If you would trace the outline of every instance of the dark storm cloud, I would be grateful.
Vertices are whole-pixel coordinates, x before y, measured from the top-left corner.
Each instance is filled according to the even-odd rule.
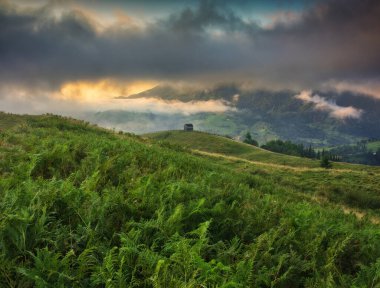
[[[11,81],[41,81],[45,80],[52,83],[83,78],[108,77],[116,76],[142,78],[140,77],[169,78],[177,75],[185,77],[195,73],[211,73],[215,70],[238,65],[239,57],[234,53],[229,53],[231,48],[238,48],[224,40],[219,43],[214,43],[201,34],[184,36],[181,29],[191,30],[195,27],[185,28],[186,22],[178,29],[181,17],[186,17],[186,12],[179,17],[172,16],[170,20],[160,21],[158,25],[153,25],[142,31],[134,31],[130,29],[117,30],[113,29],[100,34],[96,33],[91,21],[78,11],[67,12],[59,19],[50,17],[46,8],[27,13],[19,12],[13,9],[1,9],[0,14],[0,73],[1,79]],[[205,27],[212,23],[230,25],[229,22],[238,22],[237,18],[220,14],[216,11],[216,7],[202,4],[193,14],[196,20],[203,16],[201,27]],[[212,12],[215,19],[207,19],[206,14],[211,16]]]
[[[252,33],[258,29],[257,23],[248,23],[244,21],[225,5],[218,4],[214,1],[201,1],[196,9],[187,8],[179,14],[172,15],[166,23],[170,29],[174,29],[175,31],[184,33],[195,32],[205,32],[205,29],[209,27],[217,27],[229,32],[240,31],[248,33]]]
[[[86,65],[86,61],[82,62],[89,56],[91,47],[86,44],[94,41],[96,36],[91,24],[81,15],[77,13],[69,13],[65,15],[58,21],[56,21],[50,17],[45,9],[41,9],[29,14],[25,13],[19,13],[15,10],[11,9],[0,9],[0,76],[2,80],[13,81],[43,81],[43,79],[50,81],[59,81],[70,75],[83,77],[83,71],[76,69],[81,64]]]
[[[278,58],[285,56],[292,60],[297,69],[307,69],[313,73],[320,74],[320,78],[337,77],[351,77],[355,78],[378,77],[380,72],[380,55],[379,51],[380,45],[380,2],[375,0],[350,1],[336,0],[319,4],[312,9],[304,13],[302,20],[297,25],[290,27],[283,27],[279,26],[272,30],[265,33],[266,41],[265,45],[273,47],[277,45],[282,48],[282,56],[277,54]]]
[[[218,79],[239,80],[260,79],[265,81],[308,86],[331,79],[379,77],[380,66],[380,2],[375,0],[353,1],[334,0],[321,2],[302,14],[295,23],[288,24],[280,22],[269,29],[258,25],[254,20],[247,20],[225,3],[217,1],[202,1],[164,19],[152,21],[143,28],[126,27],[120,28],[112,27],[101,32],[97,31],[94,21],[99,19],[90,19],[83,10],[67,11],[60,17],[51,17],[54,4],[35,10],[21,10],[11,5],[0,4],[0,81],[10,83],[38,84],[55,86],[66,81],[112,77],[141,79],[146,78],[162,80],[191,80]]]

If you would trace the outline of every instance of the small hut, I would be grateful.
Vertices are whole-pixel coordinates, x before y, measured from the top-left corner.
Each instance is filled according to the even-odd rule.
[[[184,131],[193,131],[193,124],[189,123],[187,124],[185,124],[184,127]]]

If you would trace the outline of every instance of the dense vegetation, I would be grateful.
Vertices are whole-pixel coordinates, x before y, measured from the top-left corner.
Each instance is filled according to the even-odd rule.
[[[380,141],[378,141],[374,140],[363,140],[352,145],[343,145],[339,146],[329,149],[329,152],[333,154],[338,154],[342,160],[347,162],[363,164],[372,165],[380,165],[380,144],[379,146]]]
[[[348,172],[336,170],[306,170],[312,175],[302,174],[304,188],[284,183],[293,180],[288,177],[299,177],[296,170],[279,170],[283,184],[272,180],[272,176],[256,165],[233,161],[225,165],[223,161],[193,155],[184,148],[175,144],[145,140],[131,135],[117,134],[91,126],[86,123],[54,116],[19,116],[0,114],[0,287],[262,287],[377,287],[380,283],[380,234],[377,223],[370,216],[360,219],[353,214],[346,215],[340,207],[334,204],[317,202],[312,199],[312,186],[308,181],[321,181],[328,175],[345,185],[353,186],[348,181],[368,181],[366,177],[372,177],[370,182],[377,188],[378,171],[364,166]],[[378,207],[367,210],[368,215],[376,215]],[[353,208],[360,200],[352,198]],[[379,195],[369,195],[374,202]]]
[[[272,140],[261,146],[264,149],[271,151],[288,155],[303,157],[314,159],[324,159],[336,161],[340,161],[341,157],[331,151],[327,151],[323,149],[321,151],[313,149],[311,145],[305,146],[302,144],[297,144],[290,141],[284,141],[277,139],[279,140]]]

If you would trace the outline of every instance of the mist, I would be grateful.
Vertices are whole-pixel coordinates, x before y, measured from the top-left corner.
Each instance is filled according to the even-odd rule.
[[[314,104],[314,109],[328,112],[331,117],[342,120],[349,118],[358,119],[360,118],[363,112],[361,109],[358,109],[351,106],[346,107],[340,106],[333,102],[329,101],[322,97],[316,94],[314,96],[311,90],[302,90],[299,94],[295,95],[295,99],[296,98],[305,102],[306,103],[310,103]]]

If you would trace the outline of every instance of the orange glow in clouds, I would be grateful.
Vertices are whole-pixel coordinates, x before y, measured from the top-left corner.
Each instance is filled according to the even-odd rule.
[[[128,83],[124,83],[108,79],[103,79],[95,82],[89,81],[78,81],[66,83],[62,85],[59,91],[55,96],[60,99],[65,100],[72,100],[80,102],[98,102],[103,100],[112,99],[116,97],[123,96],[127,96],[139,93],[152,88],[157,85],[157,82],[151,81],[137,81]]]

